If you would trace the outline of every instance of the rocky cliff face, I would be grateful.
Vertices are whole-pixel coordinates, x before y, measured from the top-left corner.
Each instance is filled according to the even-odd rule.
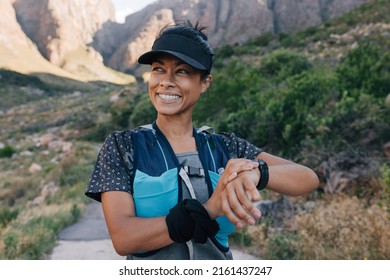
[[[17,21],[15,11],[10,1],[0,1],[0,9],[1,11],[0,24],[2,28],[0,28],[0,41],[2,46],[7,46],[12,47],[12,44],[20,44],[28,46],[33,48],[33,43],[28,38],[23,31],[21,27]]]
[[[115,23],[115,13],[111,0],[1,0],[0,7],[2,11],[0,37],[0,49],[6,45],[19,44],[31,47],[32,51],[36,51],[35,44],[39,51],[48,61],[68,71],[80,74],[80,69],[86,70],[93,80],[93,75],[98,79],[100,74],[90,75],[103,62],[111,68],[123,71],[133,68],[139,55],[145,51],[150,49],[159,29],[167,24],[184,20],[197,21],[208,27],[207,32],[213,46],[242,43],[250,38],[263,34],[264,32],[285,33],[320,24],[326,20],[340,15],[370,0],[346,0],[342,1],[328,0],[210,0],[159,0],[140,11],[127,17],[124,24]]]
[[[120,45],[118,49],[112,55],[108,62],[108,65],[112,66],[112,67],[121,71],[125,71],[137,62],[137,58],[146,50],[150,49],[153,43],[155,36],[159,31],[163,27],[168,24],[174,22],[172,11],[169,9],[162,9],[158,10],[149,17],[146,22],[144,22],[136,28],[134,33],[123,37],[128,39]],[[136,24],[127,23],[127,25],[132,26],[136,26]]]
[[[24,32],[18,22],[14,9],[12,5],[12,1],[2,0],[0,3],[0,9],[1,13],[0,20],[0,68],[4,68],[17,71],[24,73],[39,72],[50,72],[57,75],[61,75],[67,77],[72,77],[69,74],[56,67],[50,63],[41,55],[36,46]]]
[[[104,29],[103,26],[114,22],[115,13],[111,0],[1,0],[0,5],[1,13],[0,48],[1,52],[0,67],[24,73],[49,73],[83,81],[102,80],[117,83],[127,83],[135,79],[134,78],[112,70],[105,66],[101,54],[90,46],[97,31]]]
[[[122,27],[124,31],[120,33],[122,38],[127,38],[120,42],[120,48],[112,53],[106,52],[104,56],[112,58],[107,60],[109,66],[122,71],[133,67],[138,56],[146,50],[150,49],[158,28],[166,23],[188,20],[194,22],[198,21],[207,27],[207,33],[213,46],[242,43],[253,37],[267,32],[278,33],[286,33],[318,25],[329,19],[340,15],[368,1],[369,0],[348,0],[344,1],[324,0],[248,0],[244,1],[234,0],[159,0],[137,13],[128,16]]]
[[[94,34],[108,21],[115,21],[115,13],[113,5],[110,0],[86,0],[82,1],[76,0],[14,0],[14,5],[18,20],[26,34],[36,43],[42,55],[54,64],[61,65],[67,53],[76,50],[82,45],[86,45],[92,42]]]

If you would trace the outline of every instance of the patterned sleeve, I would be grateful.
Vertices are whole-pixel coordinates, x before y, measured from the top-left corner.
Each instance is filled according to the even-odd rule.
[[[244,158],[254,160],[263,150],[254,145],[247,141],[238,137],[233,133],[220,133],[228,149],[229,154],[231,158]]]
[[[123,191],[132,193],[131,178],[133,170],[133,153],[130,134],[129,130],[122,132],[113,132],[106,138],[100,151],[91,175],[90,180],[85,192],[87,196],[98,201],[101,201],[101,193],[108,191]]]

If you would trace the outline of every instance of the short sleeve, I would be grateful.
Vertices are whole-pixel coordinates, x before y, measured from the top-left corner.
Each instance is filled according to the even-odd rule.
[[[221,133],[218,135],[221,135],[228,149],[229,154],[231,158],[244,158],[252,160],[254,160],[263,150],[254,145],[247,141],[238,137],[233,133]]]
[[[101,200],[101,193],[109,191],[124,191],[132,194],[131,178],[133,170],[133,152],[130,131],[126,131],[122,132],[113,132],[106,138],[101,148],[94,167],[87,187],[85,193],[85,195],[100,202]]]

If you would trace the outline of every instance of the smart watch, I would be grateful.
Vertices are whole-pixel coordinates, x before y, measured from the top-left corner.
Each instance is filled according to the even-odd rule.
[[[268,167],[267,163],[263,160],[259,159],[258,161],[259,165],[260,175],[260,179],[258,184],[257,187],[258,190],[262,190],[265,189],[268,183],[269,177]]]

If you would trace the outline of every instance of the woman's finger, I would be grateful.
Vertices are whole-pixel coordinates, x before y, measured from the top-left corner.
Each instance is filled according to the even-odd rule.
[[[249,213],[250,213],[253,218],[258,219],[262,216],[260,212],[257,208],[252,201],[253,196],[250,191],[246,191],[244,187],[237,184],[236,185],[235,191],[239,202],[245,210]]]
[[[227,193],[225,189],[223,197],[221,197],[222,210],[224,214],[230,221],[233,224],[238,228],[242,228],[244,225],[244,224],[237,216],[233,211],[229,203]]]
[[[235,189],[237,188],[231,184],[226,189],[228,195],[228,199],[229,205],[232,210],[239,219],[246,222],[246,223],[251,225],[255,224],[255,220],[253,216],[249,213],[247,212],[245,207],[242,203],[238,198],[237,191],[239,188]]]

